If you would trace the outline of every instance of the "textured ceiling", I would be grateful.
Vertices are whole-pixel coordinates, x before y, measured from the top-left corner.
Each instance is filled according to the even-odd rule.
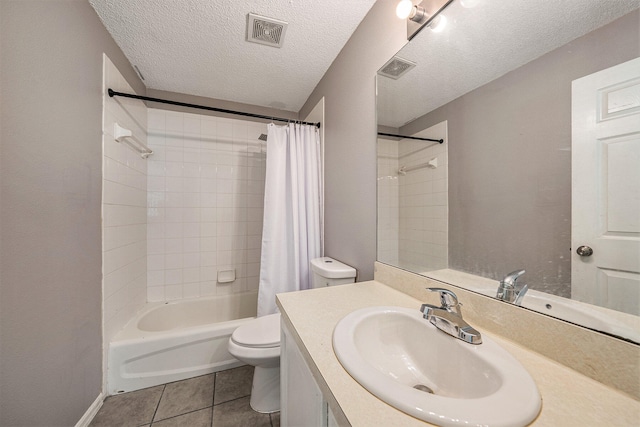
[[[443,13],[448,18],[448,24],[443,32],[435,33],[426,28],[399,52],[397,56],[417,62],[417,66],[398,80],[378,76],[378,118],[379,124],[397,128],[499,77],[555,49],[640,7],[640,0],[478,0],[475,8],[463,8],[459,0],[455,0]]]
[[[138,67],[145,79],[144,83],[149,88],[202,96],[294,111],[299,111],[319,81],[363,18],[374,4],[374,0],[95,0],[89,0],[107,29],[132,64]],[[246,42],[246,21],[249,12],[288,22],[284,43],[282,49]]]

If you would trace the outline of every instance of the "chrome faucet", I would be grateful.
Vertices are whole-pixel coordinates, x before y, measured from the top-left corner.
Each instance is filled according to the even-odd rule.
[[[497,299],[518,305],[521,305],[522,300],[528,289],[527,285],[518,286],[517,279],[525,273],[525,270],[517,270],[510,273],[501,280],[496,295]]]
[[[423,317],[431,323],[437,328],[450,335],[471,344],[482,344],[481,334],[476,330],[465,322],[462,317],[460,307],[462,304],[459,303],[455,293],[449,290],[441,288],[427,288],[427,290],[434,292],[439,292],[440,296],[441,306],[439,307],[428,304],[422,304],[420,311],[423,313]]]

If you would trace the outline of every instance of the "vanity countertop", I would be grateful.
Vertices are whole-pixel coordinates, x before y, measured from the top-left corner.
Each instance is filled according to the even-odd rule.
[[[277,295],[284,322],[290,326],[295,340],[334,413],[341,411],[352,426],[392,425],[397,426],[425,426],[429,424],[416,419],[382,402],[357,383],[343,368],[333,352],[332,335],[336,323],[350,312],[364,307],[385,305],[406,307],[419,309],[422,302],[377,281],[370,281],[352,284]],[[543,400],[542,410],[532,426],[598,426],[602,425],[635,426],[640,418],[640,402],[543,356],[494,334],[481,330],[514,356],[530,373],[537,385]],[[340,410],[336,412],[336,404]]]

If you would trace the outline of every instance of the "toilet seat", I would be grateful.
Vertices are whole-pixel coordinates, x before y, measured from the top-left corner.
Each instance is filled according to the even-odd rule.
[[[231,340],[235,345],[251,348],[272,348],[280,346],[280,313],[260,317],[244,325],[239,327],[232,333]]]

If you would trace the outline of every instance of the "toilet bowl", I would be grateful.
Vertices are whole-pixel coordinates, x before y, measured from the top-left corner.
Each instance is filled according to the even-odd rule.
[[[246,364],[255,366],[250,402],[250,406],[257,412],[266,413],[276,412],[280,410],[280,314],[278,313],[258,318],[238,328],[233,332],[228,344],[228,350],[231,355]]]
[[[229,340],[228,349],[230,354],[244,363],[255,366],[250,402],[252,409],[258,412],[265,413],[276,412],[280,410],[280,314],[276,313],[258,318],[236,329]],[[316,288],[355,282],[356,270],[338,261],[326,257],[311,260],[311,269],[313,273],[312,286]]]

